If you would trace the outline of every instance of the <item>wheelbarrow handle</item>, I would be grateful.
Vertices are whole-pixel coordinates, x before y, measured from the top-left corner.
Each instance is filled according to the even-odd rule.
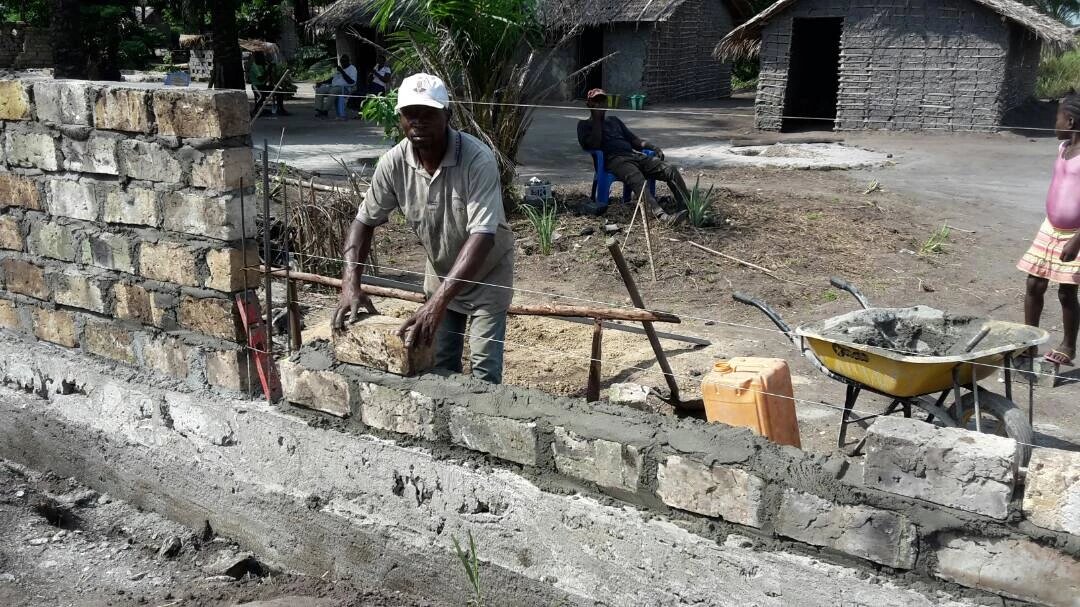
[[[773,308],[764,302],[740,292],[736,292],[731,296],[735,301],[747,305],[757,308],[769,318],[785,335],[790,340],[798,346],[799,339],[795,334],[791,327],[787,324]]]
[[[844,279],[837,277],[831,277],[829,282],[833,287],[847,292],[853,296],[860,304],[863,309],[868,309],[871,307],[867,298],[863,295],[859,289]]]

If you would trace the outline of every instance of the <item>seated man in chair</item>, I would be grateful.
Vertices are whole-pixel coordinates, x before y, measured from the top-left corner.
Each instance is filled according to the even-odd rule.
[[[578,121],[578,141],[585,150],[602,150],[606,166],[597,168],[607,170],[631,189],[635,201],[643,194],[649,209],[656,218],[669,223],[679,223],[686,217],[685,205],[688,194],[688,189],[678,169],[664,161],[663,151],[658,147],[639,138],[631,132],[618,117],[606,116],[607,94],[603,89],[595,88],[587,92],[586,102],[590,112],[590,119]],[[648,179],[656,179],[666,182],[680,210],[673,214],[666,213],[646,187]],[[640,150],[652,150],[655,156],[646,156]]]

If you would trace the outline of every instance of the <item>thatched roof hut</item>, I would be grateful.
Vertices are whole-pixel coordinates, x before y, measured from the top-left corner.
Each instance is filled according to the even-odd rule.
[[[1029,6],[1013,0],[970,0],[988,8],[1006,19],[1016,23],[1025,28],[1047,44],[1057,48],[1073,47],[1075,35],[1071,28]],[[789,8],[800,0],[780,0],[726,35],[716,47],[714,53],[721,60],[731,60],[756,56],[759,49],[762,29],[773,17]]]
[[[1043,44],[1062,49],[1075,44],[1071,28],[1019,2],[1011,0],[780,0],[724,37],[713,51],[720,61],[758,56],[761,64],[755,113],[758,128],[777,129],[805,120],[817,127],[969,130],[999,126],[1007,112],[1033,96]]]

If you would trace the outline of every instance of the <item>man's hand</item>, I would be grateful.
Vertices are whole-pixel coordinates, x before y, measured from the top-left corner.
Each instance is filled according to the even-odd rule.
[[[405,344],[407,348],[424,347],[431,345],[434,341],[445,312],[445,307],[432,300],[422,306],[400,327],[398,334]]]
[[[1066,263],[1075,261],[1080,253],[1080,234],[1070,239],[1064,246],[1060,257],[1061,261]]]
[[[656,158],[662,161],[665,160],[665,156],[663,150],[657,146],[651,143],[646,143],[642,144],[642,149],[649,150],[655,154]]]
[[[370,300],[356,284],[359,280],[345,279],[343,283],[338,305],[332,317],[332,329],[343,329],[347,320],[352,323],[357,322],[363,313],[367,313],[374,309]]]

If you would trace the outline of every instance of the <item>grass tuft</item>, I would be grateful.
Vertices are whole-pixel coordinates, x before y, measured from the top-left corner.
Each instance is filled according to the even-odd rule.
[[[557,223],[556,217],[557,203],[553,200],[545,199],[540,209],[528,204],[520,206],[537,233],[541,255],[547,256],[553,251],[553,238]]]

